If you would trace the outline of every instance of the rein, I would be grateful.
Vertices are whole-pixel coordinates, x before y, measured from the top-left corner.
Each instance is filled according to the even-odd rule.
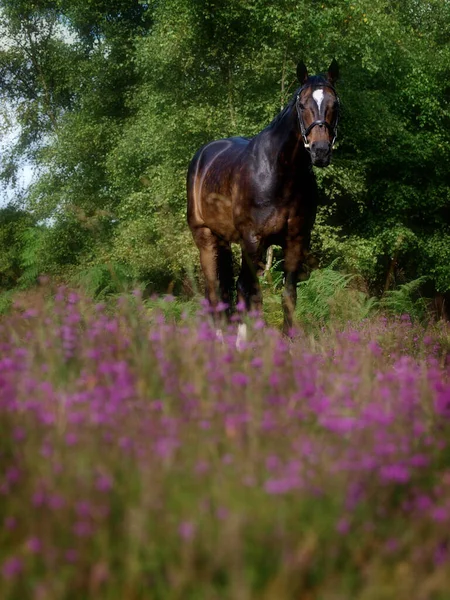
[[[301,133],[305,148],[309,150],[311,148],[307,138],[313,128],[317,126],[325,126],[330,132],[333,137],[331,144],[333,149],[337,135],[337,127],[339,119],[339,109],[340,103],[339,98],[335,89],[331,84],[324,83],[319,85],[309,83],[311,84],[306,84],[301,87],[297,94],[296,103],[297,114]],[[336,117],[333,125],[329,124],[326,120],[314,120],[306,129],[302,117],[302,109],[300,106],[300,96],[304,89],[309,87],[321,88],[326,87],[331,89],[335,95],[338,105]]]

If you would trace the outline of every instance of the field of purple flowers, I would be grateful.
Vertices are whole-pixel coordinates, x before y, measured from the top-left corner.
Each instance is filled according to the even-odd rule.
[[[450,433],[449,326],[439,322],[428,327],[412,324],[409,318],[374,318],[335,332],[329,328],[312,337],[299,332],[290,341],[258,319],[250,326],[248,340],[237,350],[235,324],[219,339],[207,316],[186,317],[175,324],[148,310],[138,296],[120,300],[115,310],[83,300],[75,292],[60,290],[55,297],[36,309],[13,313],[0,320],[0,596],[2,600],[58,600],[62,599],[149,600],[448,600],[450,587]]]

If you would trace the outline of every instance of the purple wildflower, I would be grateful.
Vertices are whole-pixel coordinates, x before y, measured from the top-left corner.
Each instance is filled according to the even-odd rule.
[[[343,517],[337,522],[336,527],[336,531],[342,535],[346,535],[350,530],[350,521],[347,517]]]
[[[406,484],[410,478],[410,474],[409,470],[406,466],[399,464],[393,464],[391,465],[386,465],[380,468],[380,476],[383,481],[387,483],[393,483]]]
[[[40,539],[36,537],[32,537],[27,540],[26,545],[31,554],[37,554],[41,552],[42,548],[42,543]]]
[[[178,532],[181,538],[185,541],[191,540],[193,537],[195,533],[195,528],[196,530],[195,524],[191,521],[185,521],[179,524]]]
[[[23,562],[21,558],[16,556],[12,556],[4,561],[2,568],[2,574],[5,579],[12,579],[16,577],[22,573],[23,569]]]
[[[91,523],[87,521],[78,521],[74,524],[73,529],[73,531],[76,536],[82,538],[89,537],[92,535],[93,531],[93,527]]]

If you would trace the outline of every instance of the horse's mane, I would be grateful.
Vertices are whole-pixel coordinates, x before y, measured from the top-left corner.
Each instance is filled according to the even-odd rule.
[[[318,86],[328,84],[329,86],[329,81],[322,75],[316,75],[308,78],[306,85],[311,86]],[[295,95],[299,93],[297,92],[304,86],[300,86],[296,91]]]

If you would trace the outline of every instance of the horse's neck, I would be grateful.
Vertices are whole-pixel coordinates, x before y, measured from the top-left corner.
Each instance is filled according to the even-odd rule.
[[[295,106],[289,105],[273,120],[271,124],[254,139],[259,148],[259,152],[265,156],[266,161],[269,161],[273,168],[277,168],[280,164],[284,166],[290,165],[297,168],[304,166],[308,168],[310,161],[309,156],[304,146],[302,138],[299,129],[298,119]]]

